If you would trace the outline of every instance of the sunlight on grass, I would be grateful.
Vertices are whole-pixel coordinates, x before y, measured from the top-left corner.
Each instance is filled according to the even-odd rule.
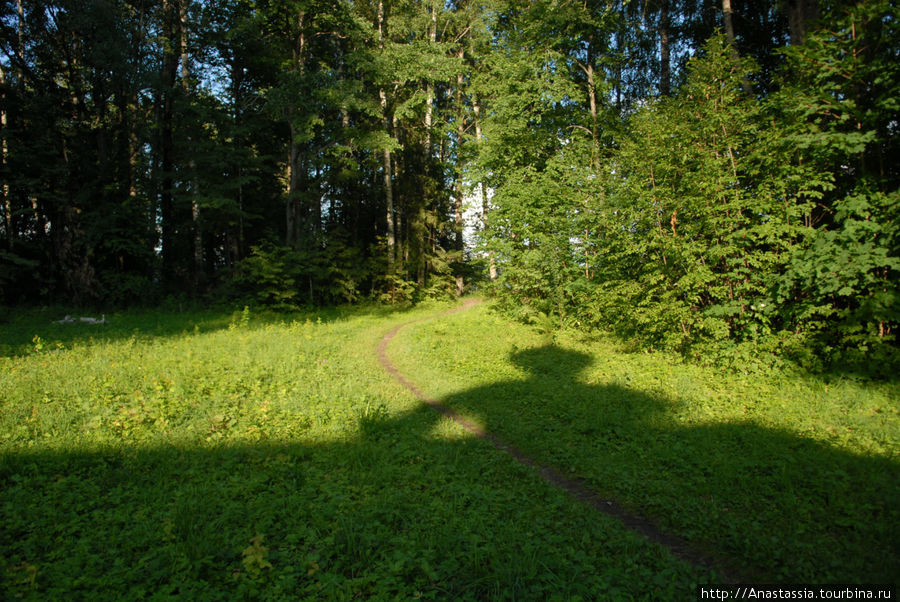
[[[152,334],[119,317],[119,329],[56,340],[49,329],[23,355],[0,358],[0,542],[0,593],[50,599],[82,593],[214,597],[225,591],[272,599],[288,596],[343,599],[355,596],[484,599],[621,596],[682,599],[695,583],[716,581],[550,487],[535,474],[415,399],[378,364],[375,349],[382,335],[398,324],[438,314],[440,305],[400,313],[344,310],[324,315],[258,316],[239,311],[204,319],[215,328],[161,326],[167,317],[156,316]],[[553,338],[505,320],[483,307],[410,325],[387,348],[394,363],[423,390],[530,455],[577,477],[692,542],[745,563],[772,582],[889,580],[897,565],[899,386],[774,374],[764,378],[714,372],[663,354],[624,354],[613,340],[560,333]]]
[[[473,438],[475,435],[449,418],[445,417],[441,417],[433,427],[430,433],[430,437],[443,440],[454,441]],[[478,428],[484,428],[484,425],[473,419],[472,424]]]
[[[589,341],[577,333],[561,332],[550,338],[481,308],[406,328],[392,345],[398,367],[413,378],[426,393],[480,423],[535,458],[594,483],[596,488],[688,539],[744,560],[772,580],[861,582],[892,579],[899,564],[895,543],[900,535],[900,383],[864,383],[845,378],[812,377],[794,374],[742,375],[686,364],[677,356],[658,353],[624,353],[617,342],[601,335]]]
[[[322,323],[307,320],[275,324],[249,325],[202,334],[187,333],[162,339],[133,336],[126,339],[49,352],[43,350],[19,359],[6,359],[0,383],[8,410],[0,418],[0,430],[6,446],[34,446],[39,440],[43,449],[77,449],[146,442],[192,444],[226,441],[290,440],[311,437],[317,440],[342,440],[355,435],[354,419],[359,409],[382,395],[391,398],[406,395],[384,376],[369,350],[355,339],[362,324]],[[373,341],[379,332],[371,332],[368,339]]]
[[[181,598],[350,599],[355,597],[448,599],[581,598],[651,595],[673,600],[716,577],[682,564],[612,521],[583,507],[414,398],[378,364],[375,349],[382,335],[398,324],[438,313],[440,305],[404,312],[363,309],[287,318],[237,311],[218,316],[117,315],[103,331],[63,332],[37,319],[13,321],[19,333],[3,332],[18,353],[0,361],[0,597],[35,599],[177,597]],[[466,388],[463,362],[452,375],[456,387]],[[526,377],[513,368],[493,378]]]

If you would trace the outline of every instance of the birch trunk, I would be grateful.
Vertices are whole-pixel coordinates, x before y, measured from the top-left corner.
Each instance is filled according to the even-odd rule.
[[[660,94],[663,96],[669,96],[671,92],[670,40],[670,29],[669,0],[661,0],[660,7],[659,33],[660,39]]]
[[[480,118],[481,107],[476,95],[473,95],[473,105],[474,121],[476,136],[476,143],[480,145],[483,139]],[[486,220],[489,210],[489,205],[487,193],[487,187],[483,178],[479,184],[481,196],[482,214],[482,232],[487,228]],[[489,251],[488,255],[489,269],[489,276],[491,281],[497,280],[497,270],[493,251]]]
[[[726,33],[727,40],[732,47],[734,47],[735,41],[735,33],[733,23],[733,13],[731,4],[731,0],[722,0],[722,7],[723,17]]]
[[[736,45],[736,40],[733,22],[733,13],[731,0],[722,0],[722,9],[724,22],[726,31],[726,37],[731,48],[731,53],[736,63],[739,57]],[[746,76],[742,80],[742,88],[745,94],[752,95],[752,87]]]
[[[593,62],[593,43],[588,43],[587,62],[585,68],[587,79],[587,83],[589,103],[589,107],[591,118],[592,152],[591,159],[591,166],[592,170],[597,170],[599,158],[598,114],[596,89],[595,74]]]
[[[12,252],[14,245],[14,234],[12,224],[12,210],[10,196],[10,190],[7,178],[4,178],[0,192],[0,199],[2,199],[2,206],[4,218],[4,223],[7,242],[7,249]],[[5,110],[0,110],[0,172],[6,173],[7,156],[8,150],[6,135],[7,123],[7,116]],[[0,64],[0,89],[4,89],[5,79],[4,72]]]
[[[177,18],[173,13],[177,8],[173,0],[163,0],[163,35],[171,42],[164,45],[161,69],[162,88],[160,102],[160,167],[161,171],[160,214],[162,225],[161,239],[162,247],[163,279],[169,284],[173,283],[175,272],[176,251],[175,246],[176,230],[174,204],[174,187],[173,92],[176,84],[178,56],[173,45],[177,42],[176,22]]]
[[[461,167],[457,165],[454,208],[455,212],[455,244],[456,250],[459,254],[458,263],[462,264],[464,259],[463,220],[463,177]],[[464,112],[462,92],[464,77],[461,72],[457,77],[456,97],[457,109],[457,162],[459,165],[464,141]],[[462,295],[464,291],[464,279],[462,274],[458,272],[456,279],[457,295]],[[461,60],[465,54],[461,47],[457,55]]]

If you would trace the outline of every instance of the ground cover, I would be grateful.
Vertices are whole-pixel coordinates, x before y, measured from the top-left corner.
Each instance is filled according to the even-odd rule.
[[[38,312],[14,316],[0,331],[0,485],[0,597],[35,599],[181,597],[193,599],[262,598],[349,599],[353,598],[496,599],[686,598],[698,582],[714,582],[717,577],[694,569],[550,487],[532,473],[418,402],[378,366],[375,349],[382,335],[397,324],[434,315],[443,308],[432,305],[404,313],[368,308],[286,316],[259,316],[249,311],[121,313],[103,327],[50,324],[61,316]],[[447,358],[456,367],[445,375],[430,351],[424,359],[439,388],[456,378],[465,389],[463,367],[485,367],[460,354]],[[433,343],[441,352],[457,353],[455,334],[442,329]],[[489,387],[491,377],[478,370],[472,382]],[[464,319],[493,320],[479,310]],[[443,317],[416,333],[445,324]],[[413,363],[405,366],[423,382]],[[522,329],[527,346],[534,335]]]
[[[699,547],[738,561],[759,581],[786,583],[854,583],[893,582],[900,573],[900,382],[872,383],[834,375],[817,377],[789,374],[747,375],[684,364],[678,356],[624,352],[614,340],[571,333],[543,334],[480,308],[403,329],[388,349],[398,368],[418,384],[422,390],[538,460],[588,482],[592,487]]]

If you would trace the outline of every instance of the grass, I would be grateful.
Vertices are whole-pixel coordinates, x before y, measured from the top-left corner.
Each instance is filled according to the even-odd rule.
[[[399,323],[436,314],[440,305],[399,313],[370,308],[284,316],[257,315],[251,312],[126,313],[111,315],[106,326],[51,324],[59,315],[38,311],[15,314],[0,333],[0,598],[51,599],[94,598],[285,599],[419,598],[430,599],[681,599],[693,593],[694,583],[715,582],[716,576],[694,569],[545,484],[530,471],[417,402],[378,365],[374,348],[384,333]],[[508,378],[511,373],[486,374],[487,360],[468,353],[442,359],[428,351],[422,372],[406,363],[418,383],[462,392]],[[435,346],[442,354],[465,346],[466,335],[492,317],[477,311],[416,326],[398,344]],[[457,328],[428,343],[420,336],[431,328]],[[504,338],[517,331],[499,322]],[[530,330],[521,330],[525,345],[534,337]],[[442,361],[454,365],[444,379]]]
[[[866,383],[848,379],[804,378],[782,374],[747,376],[689,365],[668,354],[624,354],[613,339],[586,340],[574,333],[547,335],[508,321],[482,308],[405,328],[389,348],[396,364],[430,396],[437,398],[540,461],[584,479],[595,488],[702,548],[746,565],[757,581],[783,583],[891,583],[900,571],[900,382]]]

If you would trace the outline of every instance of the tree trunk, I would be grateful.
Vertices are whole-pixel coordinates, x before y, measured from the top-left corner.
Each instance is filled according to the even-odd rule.
[[[723,18],[725,26],[727,40],[731,49],[731,54],[736,64],[739,59],[739,54],[737,50],[735,32],[733,22],[733,13],[731,4],[731,0],[722,0],[722,6]],[[748,96],[752,94],[752,88],[750,83],[745,74],[742,78],[742,88],[744,92]]]
[[[387,259],[389,272],[393,272],[395,260],[395,228],[394,205],[392,179],[392,170],[391,151],[387,147],[383,149],[383,178],[386,208]],[[385,131],[391,137],[391,119],[388,113],[387,98],[383,89],[379,91]]]
[[[3,182],[0,188],[0,201],[2,201],[2,208],[4,219],[4,224],[8,251],[12,252],[14,245],[14,234],[12,222],[12,211],[7,173],[7,158],[8,150],[6,134],[7,126],[7,116],[5,110],[0,110],[0,172],[3,176]],[[5,79],[2,65],[0,65],[0,90],[3,90],[5,85]],[[3,102],[1,106],[5,106],[5,98]]]
[[[790,40],[792,45],[799,45],[804,42],[809,23],[818,18],[818,0],[793,0],[790,4],[788,17],[790,30]]]
[[[591,168],[596,171],[598,169],[599,153],[598,120],[598,113],[596,89],[595,75],[593,61],[593,45],[589,40],[588,44],[585,70],[587,78],[587,87],[591,120],[592,151],[591,160]]]
[[[290,142],[286,167],[285,234],[285,246],[296,248],[298,243],[299,221],[298,198],[300,188],[301,166],[300,156],[301,152],[300,145],[294,125],[291,123],[289,127],[290,137]]]
[[[15,244],[16,224],[17,220],[13,214],[12,197],[13,192],[9,184],[9,180],[5,173],[5,167],[9,149],[6,134],[8,116],[5,111],[0,115],[2,132],[2,154],[4,179],[2,187],[2,196],[5,224],[7,236],[7,248],[11,251]],[[24,90],[25,76],[25,67],[24,38],[25,20],[22,0],[17,0],[17,36],[16,59],[17,65],[13,65],[12,71],[16,78],[16,84],[20,92]],[[26,193],[18,191],[17,198],[19,207],[24,202]],[[4,84],[2,68],[0,68],[0,86]],[[38,225],[37,211],[35,211],[35,225]]]
[[[200,207],[197,200],[198,186],[196,171],[196,163],[193,158],[192,139],[189,133],[186,140],[188,154],[190,158],[188,162],[189,184],[189,193],[191,202],[192,244],[193,257],[192,282],[193,293],[197,295],[202,287],[204,278],[203,253],[203,242],[200,221]],[[180,28],[181,74],[181,83],[185,99],[189,101],[191,93],[189,55],[187,35],[187,2],[182,0],[179,12]]]
[[[154,177],[156,176],[153,157],[149,167],[150,183],[142,200],[138,200],[138,174],[141,169],[139,162],[142,144],[139,140],[139,124],[149,122],[152,114],[141,114],[138,87],[133,84],[127,84],[127,98],[124,102],[123,115],[126,123],[125,130],[127,138],[126,149],[127,155],[126,170],[129,204],[139,203],[144,212],[141,217],[147,220],[144,226],[155,232],[156,224],[155,219],[151,219],[155,205],[155,199],[151,196],[155,191]],[[142,68],[141,49],[146,32],[143,12],[138,21],[139,38],[132,48],[129,58],[131,65],[132,82],[139,82]],[[143,244],[149,247],[150,254],[155,252],[156,242],[149,237]],[[151,278],[153,274],[145,274]]]
[[[175,247],[176,233],[174,198],[174,176],[173,97],[176,81],[178,56],[175,50],[174,42],[178,39],[176,29],[177,20],[174,12],[178,9],[173,0],[163,0],[163,36],[170,42],[163,45],[163,58],[161,68],[161,104],[160,125],[161,135],[160,164],[161,172],[160,215],[162,223],[162,249],[163,281],[168,287],[173,283],[176,270],[176,251]]]
[[[393,274],[396,257],[394,206],[392,181],[391,158],[391,150],[386,146],[383,150],[383,161],[386,221],[387,251],[388,272]],[[392,120],[389,110],[386,93],[383,87],[379,89],[379,97],[385,131],[389,137],[392,137]],[[384,40],[386,36],[386,27],[383,0],[378,0],[377,9],[377,27],[379,42],[379,51],[384,52]]]
[[[422,192],[421,207],[416,218],[418,222],[416,230],[416,243],[418,248],[417,269],[417,282],[421,288],[426,285],[426,236],[428,228],[426,222],[426,216],[431,209],[426,203],[424,186]],[[428,78],[426,87],[425,137],[423,159],[424,176],[431,174],[432,154],[432,140],[433,112],[435,96],[434,83]],[[437,34],[437,22],[438,4],[433,2],[431,8],[431,21],[429,33],[429,40],[432,45],[436,44]]]
[[[457,108],[457,160],[454,209],[455,213],[455,222],[454,226],[455,236],[455,247],[458,254],[458,264],[460,269],[464,260],[463,219],[463,176],[461,166],[462,149],[464,144],[464,112],[462,91],[464,80],[464,75],[460,72],[457,76],[456,98]],[[464,291],[464,278],[458,268],[456,279],[457,295],[462,295]],[[463,47],[458,50],[458,56],[461,60],[464,55]]]
[[[659,25],[660,47],[660,94],[663,96],[669,96],[671,92],[670,41],[670,29],[669,0],[661,0],[660,5]]]
[[[434,98],[434,87],[430,78],[426,83],[426,90],[425,137],[425,148],[429,158],[430,158]],[[437,28],[437,11],[435,6],[431,7],[431,24],[429,32],[429,39],[432,45],[436,44]]]
[[[285,240],[285,245],[296,249],[299,243],[300,220],[301,216],[300,207],[300,196],[305,175],[304,171],[306,167],[305,163],[304,151],[294,124],[294,111],[289,109],[286,116],[289,122],[290,139],[287,169],[286,227]],[[305,70],[305,58],[306,42],[304,29],[305,12],[300,10],[297,17],[297,41],[292,50],[292,69],[300,76]]]
[[[479,146],[483,140],[480,119],[480,113],[481,107],[477,97],[473,94],[472,100],[473,104],[474,122],[476,134],[476,142]],[[489,210],[489,205],[487,193],[487,187],[483,178],[479,185],[481,195],[482,207],[482,232],[487,228],[486,220]],[[489,269],[489,277],[492,282],[497,279],[497,272],[493,250],[488,252]]]
[[[622,63],[624,59],[624,53],[623,49],[625,32],[624,34],[625,12],[625,1],[619,3],[620,18],[618,27],[616,28],[615,39],[616,47],[615,66],[615,83],[614,81],[616,104],[616,111],[621,115],[622,107]]]
[[[22,0],[17,0],[17,40],[18,44],[16,52],[19,63],[18,70],[19,77],[18,86],[24,87],[25,46],[24,39],[25,20]]]
[[[733,23],[733,13],[731,4],[731,0],[722,0],[722,6],[723,18],[726,32],[726,36],[729,44],[734,48],[735,42],[735,33]]]
[[[236,62],[231,64],[231,88],[233,108],[233,121],[234,135],[232,139],[232,144],[239,148],[241,144],[240,135],[242,121],[241,102],[242,104],[241,87],[243,79],[243,67]],[[235,161],[234,168],[238,180],[237,187],[238,217],[238,228],[236,240],[232,243],[232,263],[242,259],[245,251],[244,236],[244,203],[243,180],[243,168],[242,163],[239,159]]]

